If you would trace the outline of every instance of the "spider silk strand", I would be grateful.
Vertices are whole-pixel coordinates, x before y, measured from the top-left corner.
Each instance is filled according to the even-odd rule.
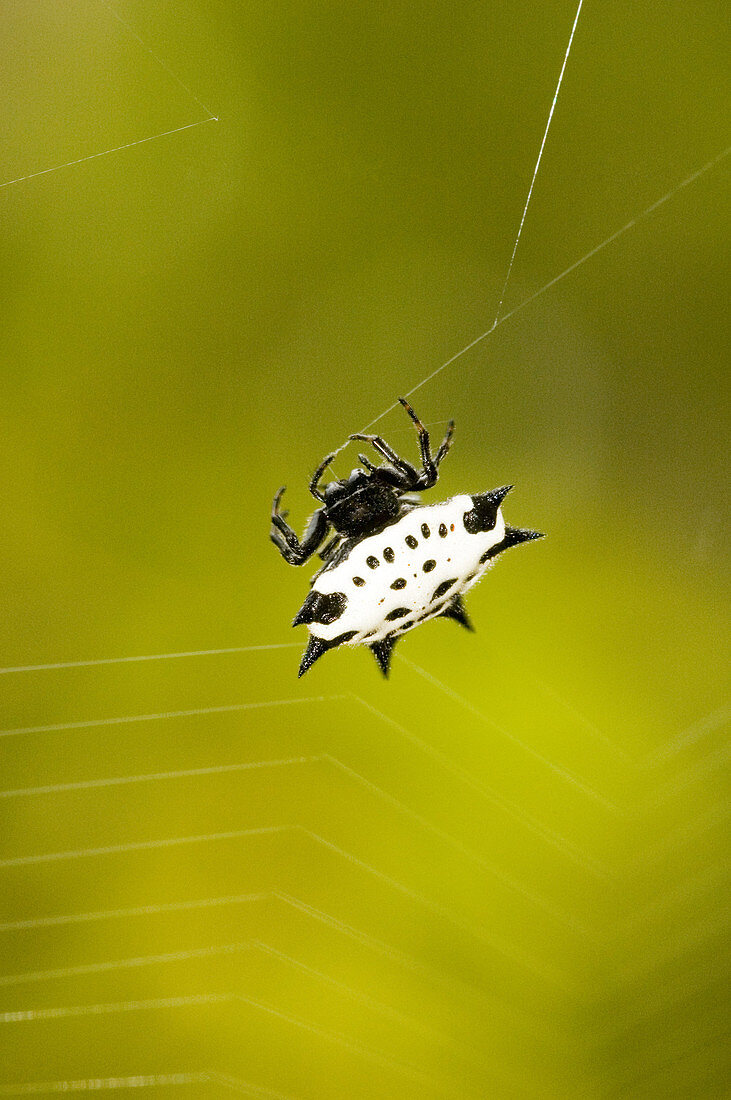
[[[421,380],[411,389],[406,392],[405,396],[410,397],[445,369],[489,336],[500,326],[580,267],[586,262],[637,225],[680,192],[718,165],[731,153],[731,144],[697,169],[610,235],[512,309],[495,320],[491,326]],[[362,432],[366,431],[399,406],[395,401],[366,425]]]

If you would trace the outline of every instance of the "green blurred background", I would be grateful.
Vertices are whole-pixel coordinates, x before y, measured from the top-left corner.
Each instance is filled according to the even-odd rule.
[[[268,510],[275,487],[287,482],[292,521],[300,529],[311,506],[305,481],[319,459],[489,327],[493,320],[573,18],[574,3],[233,3],[222,0],[31,0],[0,8],[3,132],[0,142],[2,427],[2,666],[21,666],[215,649],[240,652],[1,673],[2,731],[2,774],[0,1095],[121,1088],[149,1097],[384,1098],[725,1097],[724,845],[726,770],[724,415],[728,162],[719,163],[523,309],[415,394],[412,402],[437,437],[454,416],[458,436],[432,500],[514,481],[507,519],[548,532],[546,541],[507,556],[468,600],[477,634],[437,621],[403,640],[388,683],[363,648],[329,654],[299,683],[296,674],[304,630],[289,630],[311,572],[287,568],[268,541]],[[585,4],[504,305],[509,312],[725,148],[727,65],[721,4]],[[415,457],[414,435],[399,409],[377,425],[398,448]]]

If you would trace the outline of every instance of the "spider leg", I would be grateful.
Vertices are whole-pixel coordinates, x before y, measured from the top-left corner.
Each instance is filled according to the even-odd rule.
[[[370,443],[379,454],[390,462],[408,481],[411,487],[419,475],[415,468],[409,463],[398,455],[381,436],[359,433],[350,435],[349,439]]]
[[[286,487],[282,487],[276,494],[272,505],[270,538],[288,564],[301,565],[311,557],[326,536],[329,527],[324,508],[317,509],[311,518],[301,540],[297,538],[296,534],[286,522],[284,517],[287,513],[282,514],[279,510],[279,505]]]
[[[384,465],[376,468],[373,474],[374,479],[382,482],[394,488],[399,492],[403,492],[413,488],[414,480],[412,476],[403,472],[391,465]]]
[[[359,454],[359,460],[372,476],[376,480],[380,481],[402,492],[408,489],[412,486],[413,480],[410,474],[405,473],[391,465],[376,466],[364,454]]]
[[[335,548],[342,540],[342,536],[336,532],[326,543],[322,549],[318,554],[318,557],[325,562],[332,554]]]
[[[310,493],[319,501],[324,502],[324,497],[318,487],[318,483],[328,465],[335,459],[336,451],[327,456],[319,465],[310,479],[309,488]]]
[[[430,445],[429,433],[405,398],[399,397],[399,401],[410,416],[417,430],[423,469],[414,488],[420,490],[432,487],[438,479],[438,467],[441,462],[448,452],[451,445],[455,425],[453,420],[449,421],[446,433],[434,457],[432,457]]]
[[[455,427],[455,421],[450,419],[445,436],[434,458],[435,465],[439,466],[441,462],[448,452],[451,446]]]
[[[405,398],[399,397],[400,402],[414,423],[418,434],[423,471],[418,477],[418,483],[414,488],[422,489],[432,487],[438,479],[437,465],[431,454],[429,434],[427,430]]]
[[[374,473],[377,468],[363,453],[359,453],[358,457],[360,462],[366,470],[370,473]]]

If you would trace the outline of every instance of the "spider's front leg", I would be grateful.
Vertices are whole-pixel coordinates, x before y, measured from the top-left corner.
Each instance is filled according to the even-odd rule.
[[[379,454],[391,463],[391,468],[386,467],[393,476],[393,482],[401,488],[414,488],[419,475],[416,469],[409,463],[398,455],[386,442],[382,437],[363,433],[356,433],[349,436],[350,440],[370,443]],[[384,467],[374,468],[364,455],[358,456],[372,474],[377,468],[380,474],[384,472]]]
[[[451,445],[454,429],[454,421],[450,420],[445,436],[434,457],[431,452],[429,433],[405,398],[400,397],[399,401],[411,418],[417,430],[423,470],[419,471],[402,458],[379,436],[361,433],[350,435],[349,439],[369,442],[379,454],[391,463],[391,467],[379,467],[377,476],[403,491],[420,491],[432,487],[438,481],[438,466],[447,453]]]
[[[412,488],[419,490],[430,488],[438,481],[438,466],[447,453],[451,445],[455,425],[453,420],[449,421],[446,434],[434,457],[431,453],[429,433],[407,400],[399,396],[399,401],[410,417],[416,428],[418,434],[422,466],[422,472],[418,476],[417,483]]]
[[[301,540],[297,538],[296,534],[286,522],[287,512],[281,513],[279,509],[280,502],[286,488],[282,486],[274,497],[271,516],[272,526],[270,533],[271,540],[279,550],[283,558],[291,565],[302,565],[313,555],[324,539],[329,528],[324,508],[318,509],[312,516]]]

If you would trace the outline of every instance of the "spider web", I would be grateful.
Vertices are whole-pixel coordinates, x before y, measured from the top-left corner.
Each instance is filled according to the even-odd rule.
[[[439,659],[421,635],[399,655],[388,686],[364,676],[360,652],[343,655],[336,684],[324,669],[299,686],[292,679],[298,644],[252,632],[252,644],[161,653],[54,660],[45,651],[1,668],[8,718],[0,732],[5,840],[2,859],[5,955],[0,1022],[6,1054],[0,1096],[128,1089],[159,1095],[294,1097],[667,1095],[670,1089],[712,1094],[723,1077],[717,953],[722,934],[724,729],[731,715],[700,675],[689,688],[687,721],[680,719],[662,646],[641,666],[655,721],[622,730],[623,707],[613,708],[610,679],[594,701],[563,624],[564,661],[543,660],[529,642],[534,617],[560,613],[539,594],[547,572],[526,555],[493,577],[495,621],[512,623],[513,636],[478,634],[482,665],[457,639],[458,662]],[[493,324],[411,388],[420,389],[555,286],[644,220],[653,239],[652,214],[711,174],[726,152],[692,164],[548,279],[500,312],[531,223],[529,205],[541,157],[534,168]],[[4,186],[106,158],[215,119],[133,20],[104,4],[105,14],[152,65],[210,117],[24,173]],[[590,10],[560,33],[591,37]],[[547,47],[543,60],[552,82],[561,59]],[[571,613],[588,615],[588,605],[573,591]],[[627,541],[620,542],[624,563],[639,568]],[[610,666],[619,683],[628,670],[617,655]]]

